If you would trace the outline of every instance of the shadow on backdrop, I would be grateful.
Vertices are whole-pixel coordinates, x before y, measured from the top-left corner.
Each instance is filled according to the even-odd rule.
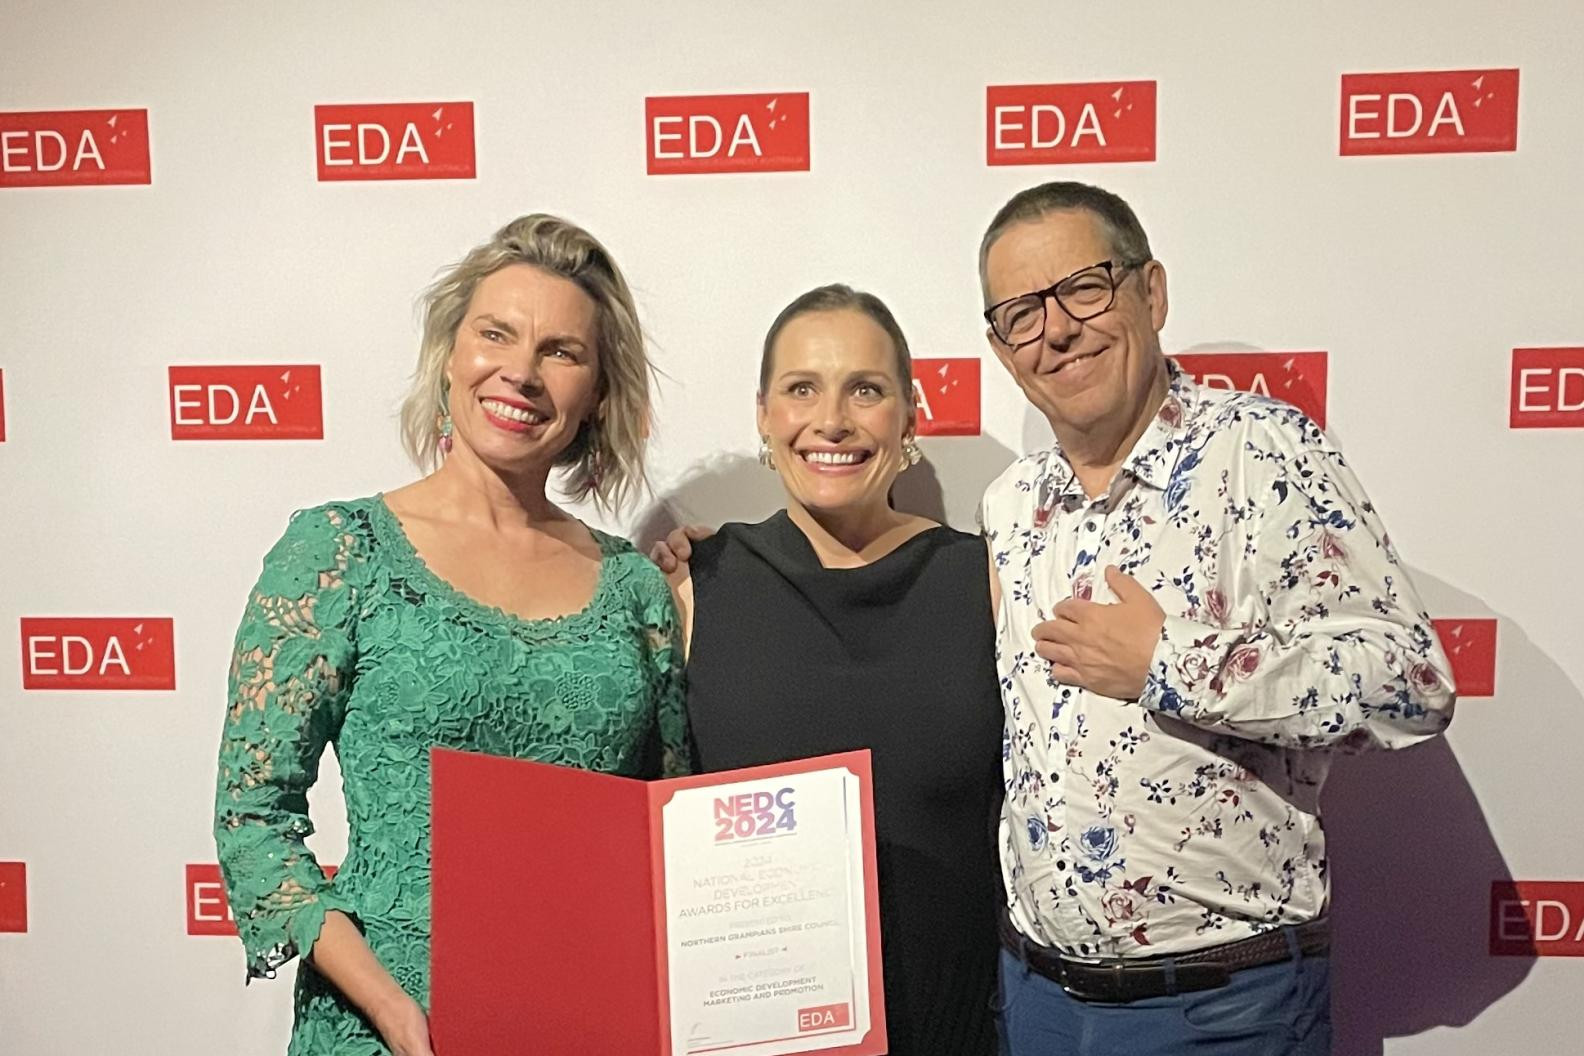
[[[1438,738],[1410,749],[1338,758],[1322,797],[1333,888],[1333,1007],[1335,1056],[1382,1056],[1385,1039],[1420,1034],[1437,1027],[1463,1027],[1522,982],[1534,965],[1534,957],[1492,957],[1489,952],[1491,884],[1513,878],[1475,794],[1447,738]],[[1500,666],[1523,669],[1526,686],[1539,691],[1550,706],[1580,707],[1584,701],[1565,673],[1510,621],[1499,621]],[[1432,612],[1468,617],[1491,615],[1487,605],[1423,571],[1409,568],[1410,577]],[[1492,706],[1491,697],[1460,700],[1459,711]]]
[[[1491,884],[1512,881],[1511,872],[1449,740],[1437,738],[1410,750],[1338,757],[1322,797],[1332,887],[1334,1056],[1383,1056],[1386,1038],[1417,1035],[1436,1028],[1465,1026],[1523,981],[1533,966],[1533,957],[1494,957],[1488,952]],[[1584,706],[1566,674],[1506,619],[1498,629],[1502,664],[1523,669],[1528,686],[1538,685],[1547,700]],[[1433,615],[1492,616],[1484,602],[1423,571],[1409,568],[1411,579]],[[1266,352],[1260,345],[1229,339],[1199,343],[1182,352]],[[1325,432],[1345,452],[1347,444],[1333,421]],[[1490,706],[1488,699],[1469,698],[1458,705],[1463,710]]]

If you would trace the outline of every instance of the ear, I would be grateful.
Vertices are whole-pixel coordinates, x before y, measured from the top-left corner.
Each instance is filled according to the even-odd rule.
[[[918,393],[920,389],[920,383],[915,375],[911,377],[904,385],[898,377],[900,399],[905,401],[904,405],[903,440],[916,435],[917,421],[919,411],[918,400]]]
[[[903,443],[917,438],[917,418],[918,414],[916,402],[912,398],[911,392],[909,398],[909,408],[905,419],[901,437]]]
[[[1164,328],[1168,312],[1167,275],[1163,264],[1153,259],[1144,266],[1144,276],[1146,293],[1150,310],[1153,329],[1158,333]]]
[[[756,432],[762,437],[767,435],[768,425],[768,416],[764,394],[760,393],[756,397]]]
[[[1013,363],[1013,350],[997,338],[992,328],[987,327],[985,334],[988,345],[1005,370],[1016,380],[1017,375]]]

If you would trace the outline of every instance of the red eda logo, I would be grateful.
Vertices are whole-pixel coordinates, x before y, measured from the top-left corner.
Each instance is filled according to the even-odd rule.
[[[913,359],[913,392],[917,413],[917,430],[920,435],[941,435],[974,436],[981,433],[980,361],[974,358]]]
[[[5,403],[4,374],[3,370],[0,370],[0,442],[6,441],[5,415]]]
[[[169,370],[169,392],[171,439],[176,440],[320,439],[324,438],[320,370],[318,365],[170,366]]]
[[[846,1028],[851,1027],[851,1011],[848,1003],[841,1003],[805,1008],[797,1010],[797,1029],[799,1033],[805,1033]]]
[[[809,93],[792,93],[646,97],[645,104],[647,171],[649,175],[789,171],[810,170],[810,140]]]
[[[1011,165],[1154,161],[1156,157],[1156,81],[1131,81],[1041,85],[993,86],[987,87],[987,165]]]
[[[99,185],[150,185],[151,171],[147,109],[0,112],[0,187]]]
[[[318,181],[343,181],[425,179],[471,179],[476,177],[473,104],[469,102],[321,105],[314,106]]]
[[[1424,154],[1515,151],[1517,140],[1519,69],[1506,69],[1348,74],[1341,78],[1340,155]]]
[[[1491,891],[1489,953],[1494,956],[1584,956],[1584,881],[1507,881],[1493,883]]]
[[[1554,347],[1550,348],[1514,348],[1512,356],[1509,422],[1511,428],[1549,428],[1584,427],[1584,347]]]
[[[173,620],[167,617],[97,617],[21,618],[22,684],[25,690],[175,690],[175,676]]]
[[[717,828],[714,842],[721,842],[791,834],[796,828],[794,788],[789,786],[775,792],[759,791],[718,798],[714,802],[714,818]]]
[[[226,892],[223,876],[218,863],[190,863],[185,866],[186,933],[191,936],[236,935],[237,930]],[[333,877],[338,869],[335,865],[323,866],[326,877]]]
[[[1298,408],[1321,428],[1325,429],[1328,383],[1328,354],[1322,350],[1296,352],[1213,352],[1180,354],[1174,357],[1182,369],[1206,387],[1251,392],[1284,401]]]
[[[13,861],[0,861],[0,933],[25,933],[27,929],[26,863]]]
[[[187,935],[236,935],[237,931],[234,918],[230,909],[220,868],[217,864],[186,864],[185,869],[186,928]]]
[[[1494,697],[1497,647],[1497,620],[1490,618],[1464,620],[1438,619],[1432,621],[1439,641],[1451,664],[1453,677],[1459,698]]]

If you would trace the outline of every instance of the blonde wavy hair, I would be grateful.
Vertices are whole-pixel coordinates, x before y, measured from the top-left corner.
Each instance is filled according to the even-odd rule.
[[[606,247],[581,227],[548,214],[531,214],[512,220],[443,274],[421,296],[423,327],[417,367],[400,412],[403,446],[424,473],[439,465],[439,418],[448,412],[449,392],[444,372],[476,287],[486,277],[513,264],[527,264],[576,283],[596,304],[598,327],[599,390],[596,411],[555,463],[566,468],[562,487],[577,500],[591,497],[607,510],[615,508],[645,481],[644,448],[649,426],[652,370],[631,290]]]

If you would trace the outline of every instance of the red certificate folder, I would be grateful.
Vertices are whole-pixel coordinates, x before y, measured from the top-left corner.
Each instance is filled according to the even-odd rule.
[[[877,1056],[886,1052],[870,759],[865,750],[711,774],[650,782],[533,762],[434,748],[432,762],[431,1032],[437,1056],[672,1056],[662,809],[678,790],[844,768],[858,778],[871,1028],[860,1043],[806,1051],[849,1056]]]

